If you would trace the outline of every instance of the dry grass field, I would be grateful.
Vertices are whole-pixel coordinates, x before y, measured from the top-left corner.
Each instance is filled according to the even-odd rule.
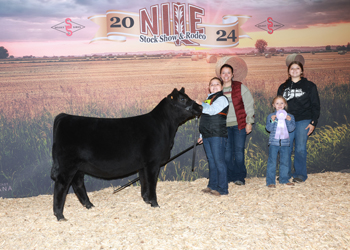
[[[125,60],[103,61],[55,62],[34,63],[30,62],[0,64],[0,93],[1,97],[0,112],[7,117],[22,115],[29,115],[34,116],[41,113],[44,109],[54,114],[67,110],[67,105],[77,108],[85,104],[93,103],[101,108],[106,107],[114,107],[120,109],[137,104],[147,110],[151,108],[175,88],[185,87],[191,98],[205,99],[208,81],[215,75],[215,63],[209,64],[205,60],[193,61],[189,58],[173,58],[171,59]],[[268,58],[260,56],[241,56],[246,62],[248,66],[248,75],[244,82],[252,92],[264,93],[267,97],[275,95],[278,85],[285,81],[287,75],[285,61],[287,55]],[[304,53],[306,76],[316,83],[320,88],[332,82],[338,84],[349,83],[350,75],[350,54],[342,55],[335,53],[323,53],[313,55]]]
[[[132,60],[102,61],[37,63],[1,64],[1,80],[0,93],[2,97],[1,108],[6,115],[12,115],[14,110],[22,111],[23,107],[30,107],[33,115],[41,113],[43,108],[53,113],[65,111],[67,103],[77,106],[89,103],[94,103],[102,107],[107,106],[118,109],[135,104],[137,102],[147,105],[155,105],[175,88],[185,87],[187,93],[193,94],[203,92],[202,97],[206,96],[203,88],[213,74],[213,65],[206,64],[204,61],[194,64],[189,60],[177,59],[161,60]]]

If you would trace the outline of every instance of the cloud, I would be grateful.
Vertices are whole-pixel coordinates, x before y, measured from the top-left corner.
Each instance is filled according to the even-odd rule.
[[[8,1],[4,0],[0,0],[1,9],[0,10],[0,17],[3,18],[19,19],[24,20],[36,19],[45,17],[63,17],[67,16],[67,13],[72,13],[72,10],[75,10],[75,13],[81,13],[81,14],[85,12],[84,8],[78,6],[72,1],[58,1],[54,0],[49,2],[44,0],[28,0],[30,1],[14,0]]]
[[[345,23],[350,22],[350,15],[348,14],[350,10],[350,1],[346,0],[305,0],[303,1],[298,1],[290,2],[277,6],[273,9],[269,11],[266,7],[262,9],[260,13],[256,15],[261,17],[262,13],[270,13],[274,20],[278,21],[285,25],[284,29],[285,28],[301,29],[316,25],[332,25],[340,23]],[[276,7],[278,11],[275,10]]]
[[[7,19],[3,19],[1,22],[4,27],[7,27],[2,30],[1,42],[13,42],[28,41],[32,42],[45,41],[57,41],[61,40],[64,41],[81,40],[90,41],[95,33],[98,29],[98,25],[95,24],[86,18],[82,19],[70,19],[74,22],[84,26],[85,28],[82,29],[73,33],[73,36],[69,37],[65,34],[65,30],[63,29],[63,33],[51,28],[56,25],[65,21],[65,18],[59,18],[61,19],[52,20],[30,21],[30,22],[21,20]],[[64,22],[62,25],[63,26],[67,25]]]
[[[350,9],[350,1],[346,0],[334,0],[332,1],[328,0],[326,1],[317,1],[311,4],[307,4],[304,8],[300,8],[301,13],[306,13],[302,16],[305,18],[297,21],[302,25],[306,25],[329,24],[348,22],[350,22],[350,17],[349,13]]]
[[[81,17],[104,13],[110,9],[117,9],[129,11],[138,11],[138,9],[150,5],[149,3],[144,3],[143,1],[135,0],[98,0],[100,1],[92,0],[26,0],[0,0],[0,18],[11,18],[16,19],[49,17],[53,18],[74,17]],[[154,4],[165,2],[158,0],[151,3]]]
[[[207,13],[213,15],[219,11],[222,15],[236,13],[251,15],[254,17],[265,17],[269,14],[277,16],[289,22],[293,21],[294,25],[299,26],[305,26],[317,24],[335,23],[342,22],[350,22],[350,0],[296,0],[292,1],[280,0],[249,0],[245,1],[237,0],[227,0],[201,1],[194,0],[186,2],[205,8]],[[117,9],[135,12],[144,7],[149,8],[148,6],[167,2],[166,1],[156,0],[149,3],[138,0],[100,0],[98,1],[92,0],[5,0],[0,0],[0,18],[26,19],[47,17],[54,18],[76,17],[77,18],[85,17],[97,14],[102,14],[111,9]]]

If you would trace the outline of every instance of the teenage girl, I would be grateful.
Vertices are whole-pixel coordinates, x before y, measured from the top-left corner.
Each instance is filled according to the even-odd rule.
[[[292,165],[290,160],[289,176],[293,177],[293,182],[304,182],[307,178],[307,168],[306,164],[307,154],[306,146],[308,137],[312,134],[317,124],[320,113],[320,101],[316,85],[304,77],[304,71],[303,64],[297,61],[290,62],[288,69],[288,78],[285,83],[281,84],[276,95],[282,95],[287,100],[288,106],[288,110],[295,118],[296,124],[296,128],[290,135],[290,140],[291,144],[290,151],[290,156],[292,155],[293,147],[293,142],[295,142],[294,159],[294,173],[292,173]]]

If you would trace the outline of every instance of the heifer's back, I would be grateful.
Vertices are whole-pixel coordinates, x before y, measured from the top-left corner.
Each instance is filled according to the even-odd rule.
[[[61,114],[56,117],[54,123],[53,146],[52,152],[53,162],[51,177],[55,181],[54,200],[54,212],[58,219],[63,219],[63,208],[66,194],[71,184],[81,203],[89,209],[92,205],[87,196],[83,180],[84,174],[106,179],[113,179],[139,172],[142,196],[146,202],[153,206],[157,206],[155,189],[160,166],[170,157],[170,152],[178,125],[195,116],[201,114],[201,107],[185,95],[183,89],[178,92],[175,88],[172,93],[161,101],[149,114],[127,118],[112,119],[106,118],[94,118]]]
[[[156,127],[150,125],[152,118],[149,114],[135,117],[119,119],[93,118],[62,114],[55,120],[54,135],[53,153],[54,168],[58,167],[57,161],[64,162],[66,164],[60,164],[59,169],[52,170],[54,178],[57,174],[57,172],[78,169],[83,172],[97,177],[110,179],[114,178],[135,172],[140,168],[140,162],[144,162],[150,147],[155,149],[158,147],[153,140],[153,137],[162,136],[162,132]]]

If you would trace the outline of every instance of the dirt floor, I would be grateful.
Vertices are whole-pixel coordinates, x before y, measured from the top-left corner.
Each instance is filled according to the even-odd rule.
[[[274,189],[265,187],[265,178],[248,178],[245,186],[229,185],[229,195],[218,197],[202,193],[201,189],[205,188],[208,180],[203,178],[192,182],[159,182],[157,188],[158,202],[161,208],[152,208],[141,200],[139,186],[129,187],[113,195],[113,187],[88,194],[95,207],[89,210],[83,208],[74,194],[69,194],[65,206],[64,214],[68,221],[58,223],[52,212],[52,195],[43,195],[36,197],[12,199],[0,199],[0,249],[149,249],[350,249],[350,173],[330,173],[311,174],[305,183],[297,184],[293,187],[279,185]]]

